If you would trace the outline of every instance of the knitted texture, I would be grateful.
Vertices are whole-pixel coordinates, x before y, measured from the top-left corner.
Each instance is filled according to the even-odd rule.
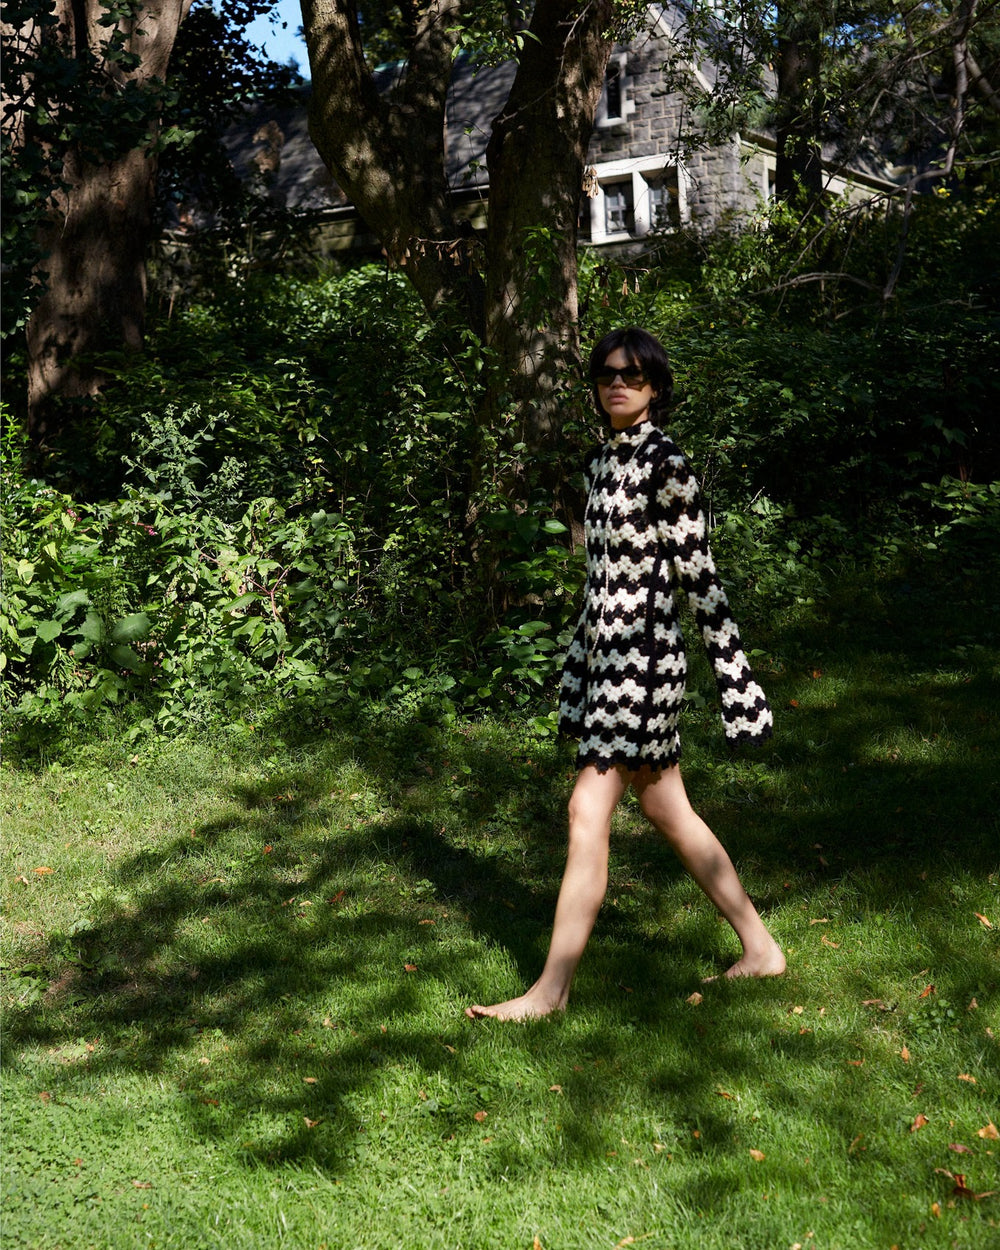
[[[711,555],[698,484],[683,454],[660,428],[646,420],[614,434],[586,466],[589,491],[585,517],[587,576],[583,609],[564,665],[560,695],[559,729],[579,741],[577,767],[593,764],[603,771],[618,763],[633,771],[647,765],[655,771],[678,761],[681,753],[677,725],[685,688],[686,660],[674,589],[686,592],[716,677],[727,740],[760,742],[771,736],[773,720],[765,695],[753,677]]]

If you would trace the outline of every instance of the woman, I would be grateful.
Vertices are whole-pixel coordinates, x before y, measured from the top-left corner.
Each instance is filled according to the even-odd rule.
[[[686,590],[716,675],[728,740],[763,742],[771,733],[773,719],[762,690],[754,681],[712,559],[696,481],[681,452],[658,424],[672,400],[673,379],[666,353],[654,336],[632,327],[609,334],[595,346],[589,365],[596,405],[612,426],[611,437],[589,462],[585,527],[587,574],[584,608],[562,672],[559,730],[579,739],[577,780],[569,805],[569,846],[548,956],[541,976],[524,995],[499,1004],[466,1008],[470,1018],[525,1019],[565,1008],[574,974],[606,891],[611,817],[630,785],[635,789],[643,813],[669,842],[692,877],[736,931],[743,954],[726,972],[727,977],[781,975],[786,959],[750,901],[723,846],[690,806],[680,774],[677,723],[684,692],[685,658],[673,587]]]

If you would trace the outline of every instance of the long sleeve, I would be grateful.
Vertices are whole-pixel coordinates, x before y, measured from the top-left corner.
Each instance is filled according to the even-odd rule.
[[[687,594],[712,665],[720,696],[725,734],[729,742],[762,742],[771,736],[774,721],[763,690],[755,680],[741,645],[739,630],[731,614],[726,593],[718,577],[708,541],[707,528],[697,481],[684,456],[674,447],[658,458],[652,502],[658,537],[672,566],[677,586]]]

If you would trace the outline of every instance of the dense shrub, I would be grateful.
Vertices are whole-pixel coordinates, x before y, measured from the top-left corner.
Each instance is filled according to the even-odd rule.
[[[569,380],[563,439],[538,483],[507,494],[526,449],[507,438],[504,413],[489,430],[477,423],[487,357],[473,337],[427,319],[401,277],[370,266],[333,278],[245,277],[210,303],[181,309],[157,331],[143,361],[120,363],[120,381],[86,409],[41,481],[25,471],[19,437],[8,429],[3,459],[5,712],[25,744],[58,734],[66,723],[125,706],[132,734],[260,712],[269,702],[321,717],[334,702],[374,696],[447,716],[457,708],[516,706],[535,711],[543,733],[582,581],[582,559],[567,539],[584,447],[601,435],[582,379]],[[718,558],[745,620],[823,594],[832,567],[913,547],[992,559],[1000,527],[998,290],[990,230],[997,206],[936,199],[906,224],[912,245],[891,301],[874,295],[898,255],[900,220],[875,213],[827,236],[823,261],[853,281],[795,284],[810,266],[779,216],[764,229],[695,240],[672,237],[641,266],[582,259],[584,347],[614,324],[643,323],[661,334],[674,356],[679,391],[671,425],[703,480]]]

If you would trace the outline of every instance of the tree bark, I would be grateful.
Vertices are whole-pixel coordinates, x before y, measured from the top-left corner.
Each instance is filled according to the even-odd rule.
[[[494,121],[487,152],[490,188],[486,252],[486,339],[509,376],[510,393],[521,419],[521,440],[532,453],[555,448],[560,422],[560,390],[579,369],[577,258],[578,222],[585,161],[613,41],[607,33],[614,15],[611,0],[592,0],[582,5],[571,0],[550,0],[536,4],[525,46],[507,102]]]
[[[821,152],[822,119],[824,106],[821,80],[824,19],[820,0],[780,0],[776,19],[777,39],[776,166],[775,193],[778,199],[789,203],[804,194],[811,205],[818,204],[822,197],[823,175]]]
[[[487,237],[481,258],[452,212],[446,173],[445,108],[461,0],[431,0],[420,10],[407,62],[391,91],[381,91],[365,63],[355,5],[348,0],[301,0],[312,76],[311,135],[322,158],[394,263],[402,266],[430,312],[450,308],[491,350],[495,363],[492,386],[480,415],[485,422],[496,413],[504,391],[518,401],[526,441],[533,450],[552,443],[558,424],[555,396],[567,372],[578,368],[576,242],[584,162],[612,42],[606,33],[613,16],[613,0],[538,0],[509,97],[494,123],[486,157],[490,178]]]
[[[59,400],[93,394],[104,380],[99,366],[87,358],[103,351],[141,348],[144,330],[147,250],[150,240],[156,159],[151,133],[144,142],[101,159],[94,149],[72,144],[52,158],[61,169],[61,184],[51,194],[49,211],[40,234],[44,255],[38,267],[44,286],[27,325],[28,365],[28,427],[33,446],[42,450],[58,436],[65,418]],[[104,98],[110,100],[126,88],[148,90],[164,79],[179,26],[192,0],[147,0],[134,17],[123,17],[114,31],[99,22],[108,13],[97,0],[57,0],[54,40],[65,59],[100,75]],[[112,34],[118,35],[123,52],[136,58],[135,68],[106,56]],[[9,120],[14,142],[31,142],[30,128],[15,111]]]
[[[448,302],[458,303],[465,321],[480,335],[484,329],[482,280],[465,247],[449,252],[446,245],[462,239],[464,233],[451,210],[445,164],[445,109],[460,10],[459,0],[431,0],[419,9],[406,65],[392,88],[382,90],[365,62],[355,3],[345,0],[301,0],[311,73],[310,134],[326,165],[382,245],[391,264],[403,266],[427,310],[437,313]]]

